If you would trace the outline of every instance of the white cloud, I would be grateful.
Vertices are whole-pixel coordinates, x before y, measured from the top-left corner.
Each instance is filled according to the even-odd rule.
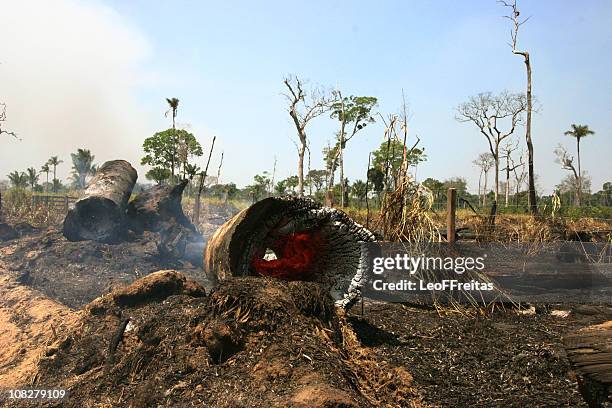
[[[59,176],[66,177],[69,173],[70,153],[81,147],[92,149],[98,163],[111,159],[124,158],[136,164],[140,155],[140,145],[144,135],[148,133],[144,112],[139,110],[135,98],[136,89],[153,76],[142,68],[150,52],[150,46],[142,34],[110,8],[97,2],[81,2],[66,0],[23,2],[7,0],[0,0],[0,8],[3,17],[0,26],[0,101],[7,103],[7,120],[4,127],[17,133],[22,140],[18,141],[5,137],[0,138],[0,179],[14,169],[22,170],[30,166],[38,168],[52,155],[59,155],[65,162],[58,170]]]

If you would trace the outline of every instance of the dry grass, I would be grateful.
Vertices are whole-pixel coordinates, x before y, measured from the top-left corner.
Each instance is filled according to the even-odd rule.
[[[2,216],[4,221],[10,224],[16,224],[22,222],[26,222],[35,227],[43,227],[60,224],[66,215],[43,204],[33,206],[31,193],[23,190],[10,190],[2,194]]]

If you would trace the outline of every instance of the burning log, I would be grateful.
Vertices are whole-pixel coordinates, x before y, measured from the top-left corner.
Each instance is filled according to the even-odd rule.
[[[155,186],[141,194],[128,204],[127,214],[130,222],[130,228],[136,232],[141,233],[146,230],[160,233],[160,241],[157,246],[160,256],[166,258],[185,259],[198,266],[202,266],[202,252],[204,248],[204,241],[201,235],[185,215],[181,206],[182,194],[189,181],[185,180],[175,185],[169,185]]]
[[[122,160],[106,161],[99,169],[84,191],[84,196],[75,203],[75,207],[68,212],[63,225],[63,233],[66,238],[71,241],[92,240],[102,242],[113,242],[119,240],[125,229],[125,212],[128,201],[137,178],[137,171],[126,161]]]
[[[290,197],[275,198],[271,197],[258,202],[236,215],[220,228],[209,241],[204,256],[204,267],[208,278],[215,282],[237,276],[269,276],[285,280],[305,280],[319,282],[327,286],[338,306],[349,308],[360,296],[365,280],[365,273],[369,257],[367,244],[376,240],[372,232],[354,221],[343,212],[329,207],[324,207],[309,199]]]

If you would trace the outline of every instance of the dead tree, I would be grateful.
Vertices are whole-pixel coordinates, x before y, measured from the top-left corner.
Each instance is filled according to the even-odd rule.
[[[537,208],[535,184],[534,159],[533,147],[531,133],[532,105],[532,71],[529,52],[523,51],[517,49],[517,43],[519,28],[528,21],[529,17],[523,20],[519,19],[520,13],[518,9],[516,0],[514,0],[510,3],[502,0],[498,0],[502,5],[511,9],[511,14],[504,17],[509,19],[513,23],[513,28],[511,32],[511,41],[510,45],[512,49],[513,54],[522,56],[525,64],[527,77],[527,87],[526,91],[527,105],[526,134],[525,135],[528,155],[529,207],[532,215],[537,215],[538,211]]]
[[[576,197],[575,198],[576,204],[579,205],[580,204],[579,200],[581,185],[580,180],[580,176],[575,167],[573,163],[574,158],[568,154],[567,150],[563,146],[559,145],[554,150],[554,152],[557,157],[556,162],[560,164],[564,170],[567,170],[572,172],[574,176],[574,184]]]
[[[115,160],[104,163],[98,170],[84,191],[84,196],[75,203],[75,207],[68,212],[63,225],[63,233],[66,238],[71,241],[92,240],[102,242],[115,242],[119,240],[126,229],[125,214],[128,201],[137,178],[137,171],[125,160]]]
[[[490,151],[495,160],[495,190],[494,192],[495,202],[498,202],[499,188],[499,178],[500,146],[502,142],[513,134],[517,126],[523,123],[523,113],[526,108],[526,99],[524,94],[517,93],[515,94],[504,91],[498,95],[493,95],[489,92],[483,93],[470,97],[468,101],[458,106],[456,119],[460,122],[471,122],[475,124],[482,135],[484,135],[488,143]],[[503,122],[507,122],[507,131],[502,131]]]
[[[518,143],[516,144],[508,142],[505,146],[502,147],[502,152],[505,159],[505,168],[503,169],[505,172],[505,207],[508,207],[509,203],[510,179],[510,172],[514,171],[516,167],[522,166],[523,164],[521,155],[521,160],[519,164],[515,165],[514,163],[510,164],[511,160],[511,156],[512,152],[518,149]]]
[[[214,146],[216,139],[215,135],[213,138],[209,155],[205,169],[200,174],[198,186],[198,190],[195,201],[194,209],[193,222],[197,225],[199,224],[199,220],[201,204],[200,202],[202,193],[207,175],[208,170],[210,162],[214,148]]]
[[[18,138],[15,132],[9,131],[7,131],[2,128],[3,122],[7,121],[6,120],[6,104],[4,103],[0,103],[0,137],[2,134],[6,134],[15,138]]]
[[[307,96],[302,82],[297,76],[285,78],[283,82],[289,91],[289,94],[283,94],[289,102],[288,111],[296,128],[300,144],[298,146],[298,169],[297,173],[298,177],[298,195],[303,197],[304,189],[304,158],[308,143],[306,127],[310,121],[326,112],[329,108],[328,102],[324,93],[319,90],[312,90]]]
[[[514,176],[516,193],[515,191],[515,200],[517,207],[519,203],[519,198],[520,190],[521,186],[525,180],[526,175],[525,170],[524,154],[521,152],[520,165],[516,165],[513,159],[510,158]],[[521,169],[520,173],[516,170]]]
[[[488,179],[488,173],[495,163],[493,155],[490,153],[486,152],[480,154],[477,159],[472,162],[481,169],[479,180],[479,196],[480,202],[482,206],[486,206],[486,199]],[[481,181],[484,174],[484,185],[481,192]]]

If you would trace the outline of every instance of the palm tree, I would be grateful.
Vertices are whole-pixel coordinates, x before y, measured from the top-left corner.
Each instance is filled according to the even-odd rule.
[[[28,181],[27,174],[23,172],[14,171],[9,174],[8,175],[9,180],[13,186],[17,189],[22,189],[28,186]]]
[[[172,179],[174,179],[175,171],[175,163],[177,151],[176,128],[175,119],[176,119],[179,102],[179,99],[175,98],[165,98],[170,108],[166,113],[166,117],[170,112],[172,116],[173,142],[172,145],[172,150],[173,148],[172,154],[171,171]]]
[[[53,191],[56,192],[57,190],[58,183],[56,181],[56,169],[59,164],[60,164],[64,162],[57,157],[59,156],[52,156],[48,161],[48,165],[53,166]]]
[[[577,182],[578,184],[578,188],[577,205],[580,206],[581,204],[582,182],[581,161],[580,152],[580,142],[581,138],[591,135],[595,134],[595,132],[589,129],[588,125],[581,125],[571,124],[572,129],[563,133],[566,135],[571,136],[576,138],[577,146],[578,168],[578,178]]]
[[[27,169],[27,179],[32,191],[34,191],[34,189],[39,179],[39,175],[33,167],[31,167]]]
[[[89,149],[82,149],[78,148],[77,153],[72,153],[71,157],[73,165],[73,173],[77,182],[79,189],[85,189],[86,180],[87,176],[92,175],[96,172],[94,171],[95,165],[93,165],[94,157]]]
[[[45,192],[47,192],[49,181],[48,182],[50,169],[48,162],[41,166],[40,173],[46,173],[46,177]]]

